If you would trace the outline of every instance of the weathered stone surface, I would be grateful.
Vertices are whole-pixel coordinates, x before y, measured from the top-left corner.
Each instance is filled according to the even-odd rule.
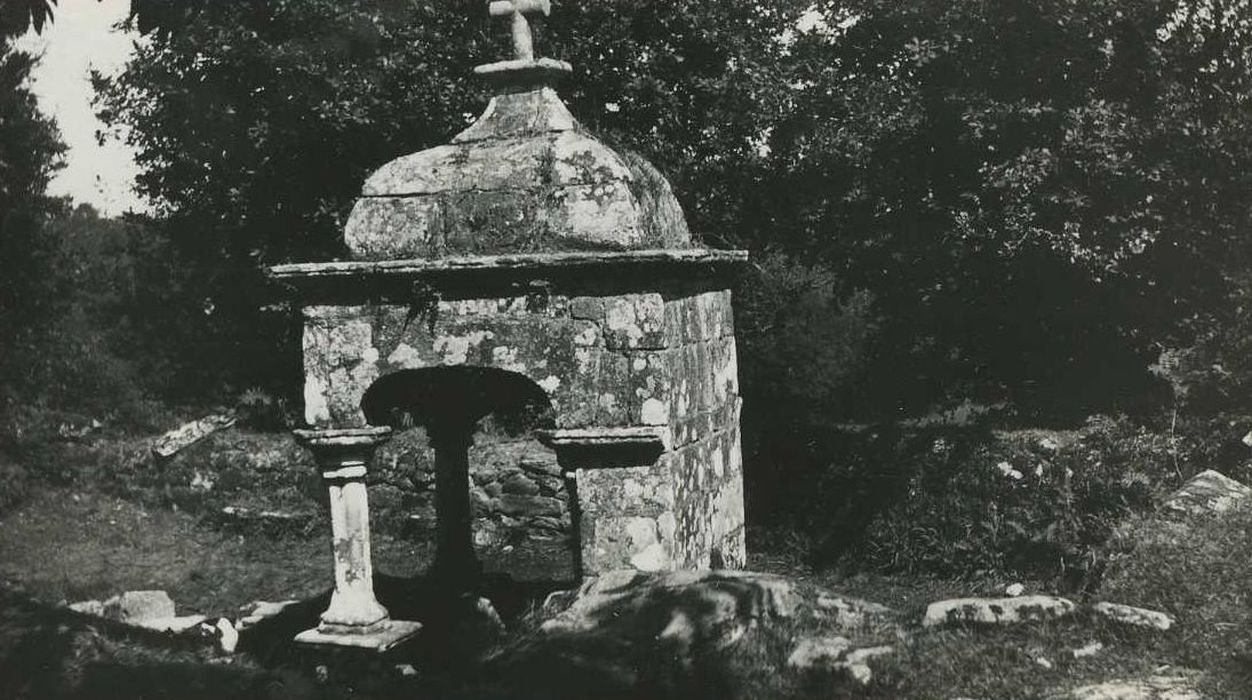
[[[615,446],[565,445],[558,460],[522,462],[506,436],[480,425],[469,455],[473,541],[488,570],[499,560],[565,557],[582,575],[623,567],[655,572],[685,566],[740,566],[744,560],[743,503],[738,386],[729,285],[719,277],[742,252],[695,251],[678,200],[657,168],[633,153],[615,153],[580,127],[552,88],[552,80],[569,67],[518,48],[519,59],[481,67],[478,73],[508,86],[493,97],[482,117],[446,145],[397,158],[370,175],[345,227],[351,262],[278,266],[272,274],[304,295],[305,422],[318,428],[365,428],[368,421],[399,427],[434,425],[453,400],[438,402],[418,379],[498,378],[522,395],[535,388],[534,426],[546,433],[655,428],[654,441],[623,440]],[[387,511],[408,510],[417,535],[431,535],[434,482],[428,446],[382,453],[385,468],[369,475],[375,505]],[[523,22],[514,26],[518,47],[529,44]],[[688,629],[676,620],[670,632],[681,639]],[[497,395],[466,390],[464,396]]]
[[[162,458],[170,458],[182,450],[219,431],[233,426],[237,421],[237,416],[233,414],[224,414],[212,415],[185,424],[176,429],[163,434],[152,446],[153,453]]]
[[[1252,494],[1251,488],[1214,470],[1208,470],[1193,477],[1165,500],[1164,506],[1169,509],[1181,512],[1194,514],[1211,513],[1222,513],[1247,500]]]
[[[188,616],[160,617],[134,620],[133,624],[147,629],[174,634],[185,632],[205,622],[208,618],[203,615],[186,615]]]
[[[1071,650],[1073,658],[1077,659],[1090,657],[1098,655],[1104,648],[1104,644],[1098,641],[1094,641],[1079,648]]]
[[[793,668],[808,669],[818,667],[829,667],[840,661],[852,645],[851,641],[841,636],[825,636],[821,637],[803,639],[794,647],[787,660],[787,664]]]
[[[142,591],[128,591],[103,602],[103,616],[126,622],[139,622],[145,620],[160,618],[172,618],[176,616],[174,602],[166,592],[161,590],[146,590]]]
[[[98,600],[88,600],[72,603],[67,606],[69,609],[79,613],[98,616],[104,616],[105,612],[103,602]]]
[[[885,606],[875,603],[827,593],[819,593],[815,601],[816,605],[816,613],[819,617],[830,618],[839,626],[845,628],[858,628],[866,626],[876,619],[880,619],[891,614],[891,610]]]
[[[630,154],[618,154],[584,133],[550,87],[494,97],[481,119],[449,144],[399,158],[377,170],[368,180],[347,224],[345,239],[356,259],[437,258],[452,254],[484,254],[549,250],[690,247],[691,241],[681,210],[667,182],[648,162]]]
[[[490,667],[506,680],[512,671],[534,682],[536,669],[575,670],[588,683],[581,697],[636,697],[638,688],[706,688],[708,683],[725,684],[735,678],[770,673],[795,675],[818,669],[833,671],[859,682],[868,682],[872,660],[891,650],[882,644],[901,633],[893,615],[884,608],[841,597],[864,621],[846,629],[832,618],[817,618],[817,599],[838,596],[806,583],[764,574],[724,571],[652,574],[618,571],[592,579],[575,592],[551,594],[543,607],[544,620],[536,634],[521,639],[493,659]],[[665,697],[691,696],[676,691]]]
[[[298,600],[291,599],[277,602],[257,601],[245,607],[247,612],[236,623],[236,629],[241,631],[249,628],[267,619],[277,616],[292,606],[298,604]]]
[[[1125,679],[1083,686],[1051,696],[1053,700],[1204,700],[1204,696],[1194,686],[1198,674],[1187,673],[1185,674],[1158,675],[1143,679]]]
[[[605,322],[607,347],[613,350],[636,349],[662,349],[666,347],[664,315],[665,303],[659,294],[640,294],[610,298],[606,300],[606,311]]]
[[[1162,631],[1167,631],[1175,624],[1175,617],[1163,612],[1108,602],[1099,602],[1093,606],[1094,612],[1112,621],[1137,627]]]
[[[1038,595],[1007,598],[968,598],[939,601],[928,605],[922,621],[923,626],[929,627],[946,624],[976,623],[981,624],[1009,624],[1022,622],[1052,620],[1072,614],[1077,606],[1066,598]]]

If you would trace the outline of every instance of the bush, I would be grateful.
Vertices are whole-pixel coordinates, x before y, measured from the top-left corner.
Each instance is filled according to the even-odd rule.
[[[824,455],[828,460],[797,475],[780,499],[791,507],[771,520],[776,530],[803,533],[813,562],[847,569],[952,576],[999,576],[1051,580],[1068,589],[1081,588],[1100,569],[1101,547],[1124,517],[1147,510],[1192,474],[1219,465],[1214,459],[1226,449],[1214,435],[1228,439],[1240,429],[1197,421],[1173,434],[1123,418],[1094,417],[1081,430],[1066,432],[1028,431],[994,434],[974,428],[846,428],[810,442],[809,465]],[[1247,478],[1241,469],[1226,468],[1233,476]]]

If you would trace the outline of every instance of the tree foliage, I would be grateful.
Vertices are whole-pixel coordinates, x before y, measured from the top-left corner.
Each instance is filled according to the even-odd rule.
[[[612,143],[644,153],[671,178],[695,229],[713,244],[735,244],[806,260],[775,266],[777,275],[824,268],[822,289],[802,304],[770,308],[787,283],[744,295],[746,328],[783,334],[744,342],[763,349],[761,366],[799,346],[820,354],[810,367],[855,366],[865,371],[803,385],[826,406],[843,405],[868,417],[915,413],[953,399],[1011,400],[1039,411],[1131,408],[1154,396],[1147,368],[1160,346],[1190,343],[1229,305],[1231,272],[1246,266],[1252,121],[1248,119],[1250,28],[1246,3],[1181,0],[1096,0],[1079,3],[850,0],[784,3],[620,1],[558,4],[539,41],[541,53],[570,60],[577,71],[563,91],[576,115]],[[204,307],[254,326],[257,264],[339,257],[341,226],[364,175],[392,157],[444,142],[478,113],[486,95],[469,77],[472,65],[504,56],[507,42],[477,2],[430,3],[413,0],[171,2],[142,0],[135,23],[151,35],[121,79],[100,82],[102,115],[129,135],[145,170],[139,187],[160,206],[170,234],[196,273]],[[805,327],[845,328],[855,343],[813,346]],[[807,12],[824,20],[803,31],[796,21]]]
[[[37,317],[55,290],[49,288],[50,281],[44,273],[51,250],[40,233],[41,220],[54,208],[54,202],[44,195],[51,177],[61,165],[61,158],[64,148],[54,122],[39,111],[35,97],[28,88],[29,75],[36,62],[31,55],[13,49],[10,43],[0,41],[0,342]]]
[[[760,191],[762,220],[749,223],[743,233],[816,254],[833,264],[846,289],[872,289],[891,318],[878,356],[890,366],[914,368],[898,376],[908,386],[875,384],[873,391],[913,410],[945,392],[1073,404],[1109,402],[1133,389],[1137,397],[1156,343],[1186,335],[1183,320],[1218,307],[1226,296],[1226,276],[1247,265],[1249,208],[1252,123],[1248,120],[1252,15],[1221,4],[1183,0],[1117,0],[1049,3],[964,1],[903,3],[854,0],[822,4],[827,29],[802,36],[795,47],[796,105],[772,132],[769,177]]]

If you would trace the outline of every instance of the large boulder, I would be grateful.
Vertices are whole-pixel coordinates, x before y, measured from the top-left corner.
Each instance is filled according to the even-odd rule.
[[[1252,488],[1213,470],[1207,470],[1193,477],[1166,499],[1164,505],[1167,509],[1190,514],[1224,513],[1252,496]]]
[[[868,679],[868,661],[902,633],[895,614],[884,606],[839,595],[799,581],[773,575],[726,571],[650,573],[626,571],[607,574],[586,582],[577,592],[551,596],[536,630],[497,654],[488,664],[505,687],[526,688],[529,697],[690,697],[753,697],[753,688],[776,688],[782,673],[799,678],[809,671],[843,671],[852,681]],[[819,644],[823,640],[838,640],[837,644]]]

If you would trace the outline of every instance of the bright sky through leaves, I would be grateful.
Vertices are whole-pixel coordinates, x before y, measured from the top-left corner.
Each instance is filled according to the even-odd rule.
[[[113,27],[128,14],[130,0],[62,0],[57,6],[52,23],[39,35],[30,32],[19,40],[19,47],[43,57],[33,74],[32,88],[43,112],[55,118],[68,149],[65,168],[51,181],[48,194],[69,196],[78,202],[90,203],[106,215],[116,215],[128,210],[142,210],[144,205],[131,189],[137,170],[131,150],[114,138],[100,146],[95,135],[103,126],[96,118],[91,106],[92,92],[88,72],[93,69],[112,74],[121,70],[130,54],[135,37]]]

